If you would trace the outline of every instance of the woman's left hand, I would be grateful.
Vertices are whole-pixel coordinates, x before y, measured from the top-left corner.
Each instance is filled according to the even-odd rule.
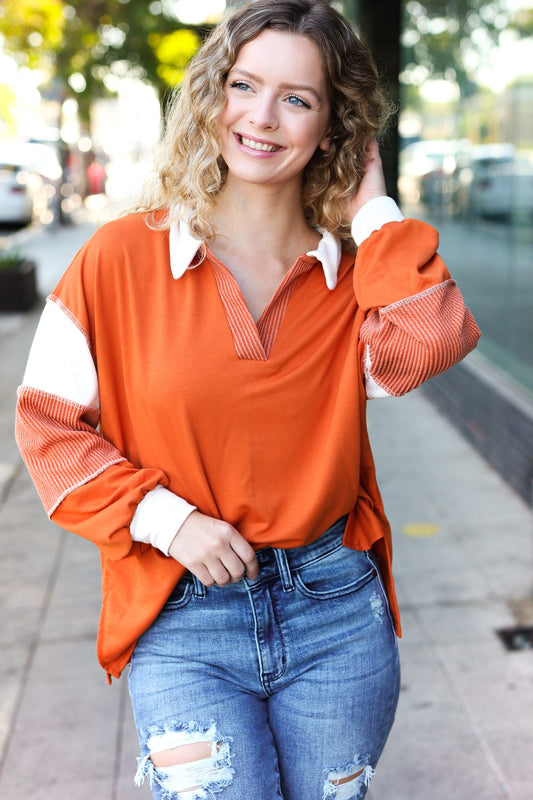
[[[381,158],[377,142],[374,138],[368,146],[365,159],[365,172],[357,191],[354,196],[347,201],[345,208],[347,221],[351,222],[357,213],[365,203],[374,198],[387,195],[386,187]]]

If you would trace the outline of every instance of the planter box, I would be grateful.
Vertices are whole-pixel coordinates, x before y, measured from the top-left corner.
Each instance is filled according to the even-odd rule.
[[[16,270],[4,270],[0,269],[0,311],[26,311],[31,309],[37,301],[36,266],[35,262],[27,260],[22,262]]]

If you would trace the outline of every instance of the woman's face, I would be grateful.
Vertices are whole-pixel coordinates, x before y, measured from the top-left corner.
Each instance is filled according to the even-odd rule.
[[[229,170],[228,179],[235,178],[252,184],[278,186],[297,181],[300,186],[303,171],[318,147],[327,151],[329,145],[328,130],[330,118],[330,108],[322,59],[316,44],[307,37],[267,29],[242,47],[226,81],[225,88],[227,103],[219,121],[221,152]]]

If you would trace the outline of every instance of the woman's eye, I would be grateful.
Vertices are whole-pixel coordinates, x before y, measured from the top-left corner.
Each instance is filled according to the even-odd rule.
[[[234,82],[230,83],[230,88],[234,88],[245,91],[251,88],[250,87],[246,82],[242,81],[232,81]]]
[[[295,106],[307,108],[310,108],[310,104],[301,98],[295,95],[290,95],[287,99],[288,103]]]

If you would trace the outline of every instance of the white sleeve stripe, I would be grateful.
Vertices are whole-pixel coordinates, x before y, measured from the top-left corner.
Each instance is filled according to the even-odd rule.
[[[23,386],[36,389],[86,407],[99,408],[98,378],[87,340],[81,328],[59,303],[49,300],[46,305],[39,323],[30,352],[23,380]]]

